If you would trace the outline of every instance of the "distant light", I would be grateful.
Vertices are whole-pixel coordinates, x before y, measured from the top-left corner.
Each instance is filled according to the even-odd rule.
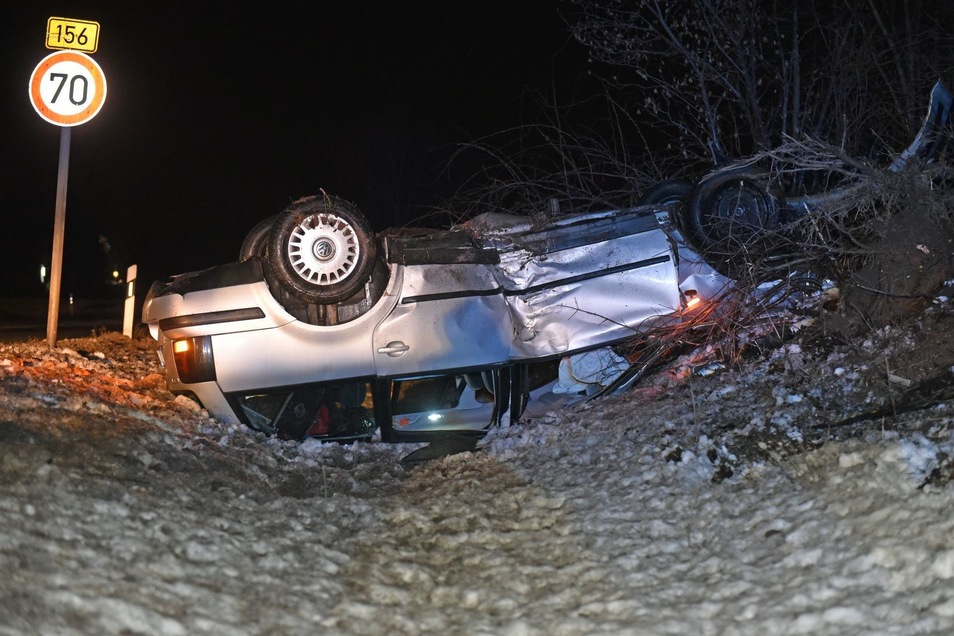
[[[45,265],[41,265],[40,268],[40,280],[41,284],[45,284],[46,274],[47,276],[47,271]]]
[[[112,276],[114,279],[118,279],[119,275],[119,274],[118,270],[113,270],[112,275]]]
[[[68,299],[68,301],[70,305],[74,304],[74,297],[72,293],[70,293]]]

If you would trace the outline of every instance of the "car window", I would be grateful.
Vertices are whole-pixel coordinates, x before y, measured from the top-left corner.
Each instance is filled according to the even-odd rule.
[[[559,358],[541,362],[535,362],[527,364],[529,385],[527,389],[532,391],[555,381],[558,377],[559,363]]]
[[[462,375],[446,375],[393,381],[391,393],[391,406],[392,426],[399,431],[462,431],[481,430],[489,426],[495,413],[492,373],[487,372]]]
[[[394,385],[392,403],[392,411],[394,415],[455,408],[459,404],[460,398],[466,385],[461,376],[439,376],[441,377],[395,381]]]
[[[285,439],[300,439],[304,437],[312,437],[333,439],[345,437],[370,437],[375,431],[373,395],[367,380],[348,382],[312,384],[275,391],[244,393],[234,397],[241,413],[250,427],[266,432],[273,432]]]

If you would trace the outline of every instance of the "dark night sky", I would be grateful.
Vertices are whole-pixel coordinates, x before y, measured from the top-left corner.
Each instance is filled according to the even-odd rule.
[[[1,74],[3,84],[0,201],[5,230],[0,238],[5,261],[0,297],[26,293],[41,294],[38,265],[50,262],[60,128],[41,120],[27,100],[27,83],[36,64],[51,51],[44,47],[46,20],[52,16],[93,20],[101,23],[100,48],[93,56],[107,76],[108,92],[103,110],[90,122],[73,128],[66,219],[64,293],[101,275],[104,258],[96,239],[105,235],[124,264],[139,263],[141,283],[235,259],[246,230],[296,198],[325,190],[357,202],[378,230],[405,220],[407,206],[432,204],[451,184],[424,180],[419,165],[440,166],[441,149],[520,123],[520,98],[530,89],[545,91],[568,80],[566,68],[586,58],[570,40],[559,12],[566,8],[560,0],[490,0],[445,2],[274,2],[251,10],[234,3],[182,2],[146,3],[34,2],[6,9]]]

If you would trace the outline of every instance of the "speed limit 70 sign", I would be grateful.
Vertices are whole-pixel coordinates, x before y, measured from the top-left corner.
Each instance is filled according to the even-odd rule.
[[[58,51],[47,56],[38,64],[31,77],[29,85],[29,95],[34,108],[41,117],[50,123],[61,126],[75,126],[86,122],[99,112],[105,100],[106,94],[106,82],[102,69],[90,56],[77,51]]]

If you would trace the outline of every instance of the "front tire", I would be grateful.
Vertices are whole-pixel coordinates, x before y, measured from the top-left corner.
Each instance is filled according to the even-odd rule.
[[[319,195],[300,199],[289,206],[275,220],[267,245],[267,261],[276,280],[293,295],[305,302],[324,304],[336,303],[351,297],[362,288],[372,272],[376,257],[374,238],[368,221],[356,207],[335,197]]]
[[[267,241],[275,221],[278,217],[276,215],[262,220],[251,229],[246,236],[240,248],[239,257],[239,261],[245,261],[254,256],[264,257],[266,254],[266,249]]]

